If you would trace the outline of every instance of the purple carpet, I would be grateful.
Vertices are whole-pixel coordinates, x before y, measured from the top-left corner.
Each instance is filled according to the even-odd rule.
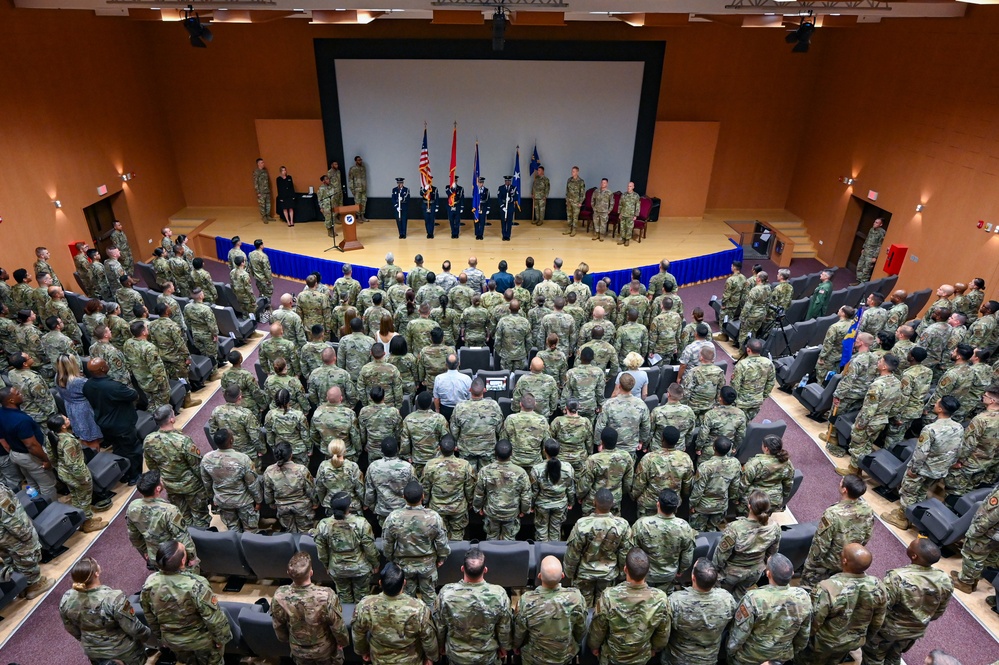
[[[0,652],[0,661],[26,665],[57,663],[64,665],[89,665],[77,642],[64,630],[58,615],[58,601],[71,584],[67,576]],[[838,500],[839,477],[827,459],[803,430],[774,401],[767,401],[757,418],[782,419],[788,423],[784,441],[794,464],[805,473],[804,486],[791,501],[790,508],[798,521],[818,520],[825,509]],[[994,661],[997,650],[995,641],[962,606],[953,601],[946,614],[930,626],[926,637],[909,652],[907,660],[910,664],[919,663],[932,648],[942,648],[959,659],[965,665],[986,665]],[[132,594],[140,589],[147,575],[144,565],[128,541],[124,518],[119,518],[103,531],[88,553],[102,563],[105,584]],[[888,570],[908,563],[903,546],[880,522],[876,522],[874,534],[869,547],[874,555],[873,574],[882,575]],[[711,295],[720,295],[723,282],[715,281],[683,288],[682,295],[687,311],[696,306],[706,307]],[[222,395],[217,392],[185,429],[205,452],[210,449],[201,431],[213,408],[222,402]],[[792,271],[796,275],[822,269],[816,260],[795,260]],[[299,292],[302,285],[283,279],[275,279],[275,299],[285,292]],[[227,269],[221,264],[206,260],[206,268],[218,279],[228,279]],[[843,288],[853,276],[841,269],[834,279],[835,288]],[[764,269],[774,276],[777,266],[764,260]],[[255,351],[244,363],[249,368],[257,360]]]

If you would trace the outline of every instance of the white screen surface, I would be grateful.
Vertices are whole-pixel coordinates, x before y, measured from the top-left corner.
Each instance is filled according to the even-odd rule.
[[[457,171],[469,197],[476,139],[479,144],[480,171],[494,196],[505,175],[512,175],[516,148],[519,144],[524,193],[530,193],[529,163],[536,142],[540,159],[552,183],[551,197],[564,197],[564,183],[573,165],[578,165],[588,186],[598,186],[601,177],[608,177],[611,190],[624,190],[631,173],[644,67],[642,62],[339,59],[335,61],[346,172],[357,154],[367,163],[368,196],[389,197],[397,177],[404,177],[411,190],[419,189],[418,163],[425,121],[427,125],[430,161],[435,183],[443,193],[448,175],[453,122],[458,122]]]

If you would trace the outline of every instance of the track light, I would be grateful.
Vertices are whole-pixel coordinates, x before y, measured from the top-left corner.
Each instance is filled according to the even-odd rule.
[[[492,21],[492,51],[503,51],[505,44],[505,38],[506,18],[504,9],[501,7],[497,7],[494,13]]]
[[[800,25],[794,31],[787,34],[785,38],[786,42],[794,45],[791,52],[798,53],[807,53],[810,46],[810,41],[815,30],[815,20],[812,16],[812,12],[809,10],[808,16],[801,19]]]
[[[206,42],[211,42],[213,37],[212,33],[208,27],[199,20],[198,13],[193,10],[193,6],[189,5],[184,12],[184,16],[182,23],[189,36],[190,42],[192,47],[203,48],[207,46]]]

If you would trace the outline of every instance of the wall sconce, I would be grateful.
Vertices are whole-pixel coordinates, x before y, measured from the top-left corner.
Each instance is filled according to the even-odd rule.
[[[133,172],[125,172],[127,173],[123,173],[120,177],[123,182],[127,182],[135,178],[136,176],[137,175]]]
[[[917,213],[921,212],[925,209],[925,205],[923,204],[917,204],[916,208],[915,209]]]
[[[55,208],[60,209],[62,208],[62,204],[60,200],[54,200],[53,203],[55,207]]]
[[[853,185],[856,181],[856,179],[852,177],[846,176],[840,178],[840,182],[849,186],[849,185]]]

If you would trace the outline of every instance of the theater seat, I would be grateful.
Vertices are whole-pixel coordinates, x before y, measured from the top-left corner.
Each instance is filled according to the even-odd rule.
[[[821,350],[820,346],[801,349],[793,358],[787,357],[778,359],[775,363],[776,374],[778,382],[782,390],[789,392],[805,377],[813,373]]]
[[[0,610],[1,610],[15,600],[18,596],[28,585],[26,577],[22,574],[18,572],[12,571],[8,580],[0,582]]]
[[[861,458],[858,463],[860,469],[868,473],[879,485],[874,491],[891,500],[897,500],[897,490],[901,483],[907,468],[909,460],[915,449],[915,440],[910,440],[889,450],[885,449],[876,451]]]
[[[783,438],[787,426],[785,420],[778,420],[769,423],[757,422],[752,422],[748,424],[745,435],[737,450],[736,456],[743,465],[756,455],[762,453],[762,441],[767,436],[773,435]]]
[[[795,468],[792,482],[792,486],[788,500],[788,504],[791,501],[800,488],[802,484],[804,477],[803,473],[799,468]]]
[[[250,319],[241,319],[237,316],[236,311],[233,307],[224,307],[217,305],[212,306],[212,311],[215,316],[219,331],[220,336],[231,337],[237,345],[242,345],[253,333],[255,329],[255,322]]]
[[[852,432],[853,426],[859,414],[859,410],[837,415],[835,422],[835,428],[840,438],[840,445],[845,448],[849,449],[849,442],[852,437]]]
[[[843,374],[835,374],[824,387],[819,383],[812,383],[799,390],[795,389],[793,393],[798,400],[809,412],[809,417],[821,422],[825,420],[824,415],[832,406],[833,394]],[[816,377],[817,381],[821,382],[825,377]]]
[[[920,534],[925,536],[941,547],[945,547],[954,543],[965,536],[982,500],[961,506],[966,510],[963,514],[955,512],[934,497],[910,506],[905,510],[906,518],[916,527]]]
[[[537,542],[535,546],[535,555],[537,566],[537,571],[540,572],[541,563],[547,556],[555,556],[564,566],[564,560],[566,552],[566,542],[562,541],[544,541],[542,542]],[[537,574],[534,578],[531,584],[538,586]],[[569,580],[563,579],[562,586],[569,586]]]
[[[778,552],[788,557],[794,565],[796,573],[802,569],[812,541],[817,530],[818,522],[805,522],[792,525],[785,525],[781,527],[781,538]]]
[[[486,385],[486,396],[497,400],[501,397],[510,398],[512,394],[511,381],[511,373],[506,370],[480,370],[476,372],[476,378],[482,378]],[[503,389],[497,389],[501,384]]]
[[[279,580],[288,579],[287,566],[290,559],[298,550],[294,535],[289,533],[266,535],[250,533],[241,533],[240,544],[245,560],[257,578]]]
[[[157,428],[151,414],[147,411],[141,410],[136,411],[137,421],[136,429],[139,440],[144,441],[145,437],[154,432]]]
[[[463,347],[458,350],[459,365],[459,369],[469,369],[474,372],[491,370],[491,355],[492,353],[488,347]]]
[[[243,638],[253,655],[262,658],[274,660],[285,658],[290,658],[290,646],[286,643],[279,641],[273,627],[271,614],[259,611],[260,606],[244,604],[240,610],[237,618]]]
[[[226,588],[238,591],[245,582],[245,578],[253,576],[254,572],[245,559],[240,544],[240,533],[231,531],[215,532],[189,527],[189,532],[194,543],[200,563],[202,573],[208,575],[222,575],[230,578]]]
[[[179,414],[187,394],[187,387],[178,380],[170,380],[170,403],[173,408],[175,413]]]
[[[37,517],[32,520],[37,532],[43,549],[47,551],[50,556],[56,556],[64,551],[63,544],[74,535],[85,520],[85,516],[83,511],[70,505],[59,502],[55,502],[48,505]]]
[[[450,554],[443,565],[438,568],[438,588],[446,584],[458,582],[463,579],[461,568],[464,562],[464,559],[470,547],[470,541],[450,541],[449,544],[451,550]],[[490,572],[490,582],[493,575]]]
[[[207,382],[210,376],[214,371],[215,367],[211,358],[201,355],[194,354],[190,355],[191,363],[189,367],[191,382],[203,386]]]
[[[310,556],[312,560],[313,574],[312,579],[314,583],[326,585],[332,584],[333,579],[327,570],[324,562],[319,559],[318,550],[313,536],[308,534],[294,534],[296,537],[296,543],[298,551],[307,552]]]
[[[34,519],[49,505],[49,501],[45,497],[40,494],[32,498],[27,494],[27,490],[21,490],[15,496],[19,501],[30,519]]]
[[[87,465],[93,480],[93,490],[97,493],[108,493],[115,487],[128,470],[131,464],[126,458],[107,452],[99,452]]]
[[[508,588],[526,587],[532,577],[532,571],[536,569],[534,548],[533,543],[522,541],[483,541],[478,544],[480,549],[485,555],[487,565],[489,569],[489,582]]]

